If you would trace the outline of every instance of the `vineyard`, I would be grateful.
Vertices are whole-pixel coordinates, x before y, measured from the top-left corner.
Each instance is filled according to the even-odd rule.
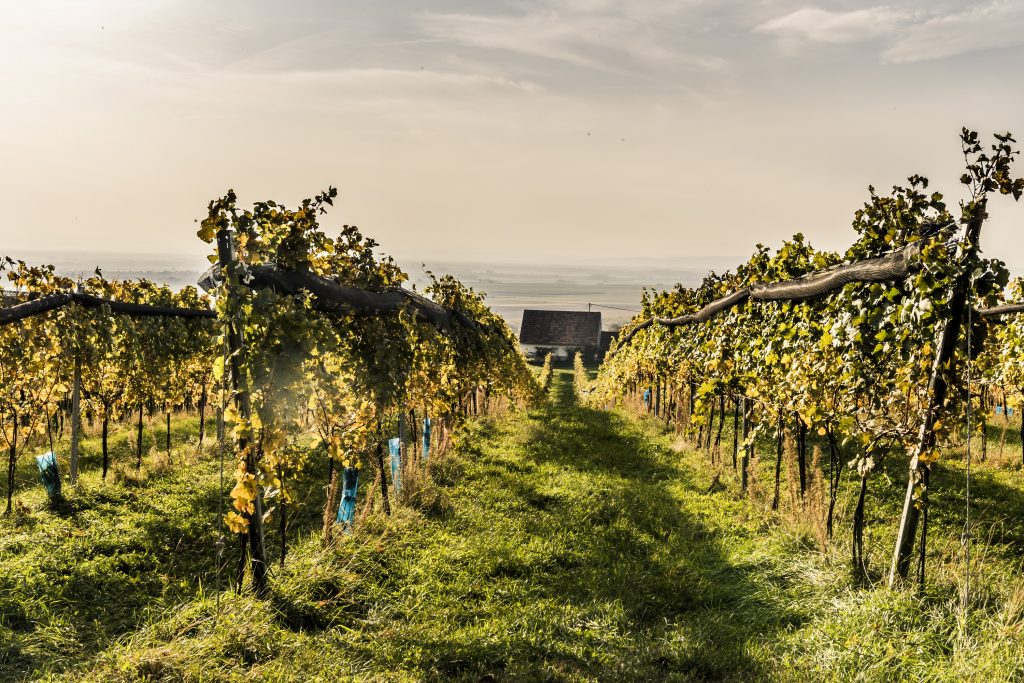
[[[602,367],[595,399],[599,404],[623,397],[636,406],[638,392],[645,392],[645,407],[686,433],[721,464],[723,424],[733,419],[732,468],[739,470],[742,491],[749,489],[750,464],[759,440],[773,442],[775,463],[770,508],[778,510],[784,459],[795,459],[801,499],[805,497],[821,461],[821,451],[827,451],[827,535],[832,537],[837,493],[844,470],[856,471],[860,491],[852,520],[852,564],[869,581],[873,576],[864,556],[865,498],[872,472],[884,460],[910,456],[909,478],[888,578],[890,587],[908,576],[916,546],[918,583],[924,584],[931,469],[945,450],[962,445],[970,467],[975,433],[982,435],[981,460],[986,456],[988,414],[998,405],[1005,418],[1022,408],[1020,340],[1022,303],[1004,301],[1004,295],[1021,296],[1024,280],[1010,281],[1002,260],[981,257],[981,237],[990,193],[1022,197],[1024,179],[1014,179],[1011,170],[1016,153],[1011,135],[997,135],[989,151],[975,133],[964,128],[961,139],[966,168],[961,180],[970,193],[954,218],[940,192],[927,193],[928,179],[916,175],[886,197],[875,193],[853,219],[858,240],[842,255],[814,250],[799,233],[774,253],[760,245],[752,258],[733,272],[708,276],[700,287],[645,296],[643,319],[629,326],[611,360]],[[973,533],[965,498],[964,546],[967,557]],[[822,438],[811,445],[808,434]]]
[[[801,234],[691,288],[644,292],[642,307],[595,370],[578,353],[571,371],[529,366],[509,325],[454,276],[433,274],[421,292],[375,241],[347,224],[333,237],[320,224],[338,193],[332,188],[291,208],[268,200],[243,209],[232,191],[210,203],[197,228],[212,265],[197,285],[176,291],[148,280],[69,279],[50,267],[8,258],[0,264],[0,432],[7,457],[6,512],[0,523],[0,678],[63,680],[548,680],[849,680],[956,680],[1024,676],[1024,585],[1019,578],[1024,537],[1024,281],[981,250],[985,222],[1002,197],[1022,198],[1024,179],[1013,176],[1017,153],[1009,133],[987,145],[966,128],[961,135],[966,196],[955,211],[921,176],[870,198],[853,218],[856,241],[843,253],[815,250]]]
[[[142,469],[145,415],[165,416],[165,454],[171,460],[173,413],[198,413],[196,447],[203,447],[208,406],[214,405],[218,442],[231,447],[227,473],[234,481],[222,522],[239,539],[237,563],[227,558],[224,536],[218,540],[219,562],[237,564],[234,582],[240,586],[247,572],[257,595],[269,594],[265,526],[278,522],[281,563],[286,556],[289,507],[294,504],[293,489],[312,457],[325,457],[328,463],[323,538],[329,543],[335,523],[346,532],[353,524],[352,511],[330,515],[340,497],[356,497],[360,469],[375,471],[368,504],[377,499],[384,513],[391,514],[389,483],[402,500],[416,496],[417,482],[431,453],[442,454],[465,417],[494,413],[535,400],[540,389],[522,357],[509,328],[483,305],[481,297],[450,276],[433,277],[423,295],[400,287],[407,277],[391,260],[374,256],[375,243],[347,225],[336,239],[325,235],[317,220],[336,195],[334,188],[290,210],[268,201],[239,211],[233,193],[211,203],[198,237],[216,246],[203,295],[193,286],[176,293],[150,282],[107,281],[101,273],[77,283],[56,275],[52,266],[34,267],[7,257],[3,267],[11,286],[8,306],[0,312],[2,338],[0,417],[8,458],[6,515],[12,515],[20,462],[27,451],[49,447],[38,466],[54,500],[60,500],[60,479],[53,454],[54,435],[70,430],[69,482],[75,484],[79,474],[78,449],[83,417],[101,427],[102,479],[108,475],[110,426],[135,421],[135,471]]]

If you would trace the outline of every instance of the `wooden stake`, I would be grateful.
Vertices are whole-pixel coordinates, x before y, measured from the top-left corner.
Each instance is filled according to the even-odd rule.
[[[746,492],[748,484],[748,470],[750,458],[750,448],[744,445],[741,473],[741,487],[742,491]],[[744,442],[748,437],[749,432],[750,410],[744,396],[741,400],[741,406],[743,414],[742,419],[742,424],[743,436]]]
[[[378,466],[382,497],[382,507],[386,516],[391,516],[391,511],[390,502],[388,496],[388,489],[384,455],[384,434],[381,420],[378,419],[377,429],[376,450],[376,458]]]
[[[252,572],[254,592],[261,598],[269,595],[268,567],[266,557],[263,516],[263,492],[258,488],[254,503],[254,512],[248,517],[248,556]],[[229,363],[235,406],[241,420],[248,423],[251,415],[251,404],[249,391],[242,383],[242,366],[241,357],[244,352],[244,336],[241,328],[228,318],[225,322],[229,356]],[[231,231],[224,229],[217,233],[219,263],[224,273],[226,293],[229,300],[234,297],[232,271],[235,265],[233,236]],[[244,453],[246,471],[255,475],[258,469],[255,450],[244,435],[238,437],[236,445],[239,453]]]
[[[70,459],[70,484],[77,483],[79,468],[79,444],[81,428],[80,403],[81,383],[81,370],[80,357],[76,353],[74,368],[72,394],[72,413]]]
[[[784,444],[784,421],[782,412],[780,409],[777,430],[777,455],[774,480],[774,493],[771,508],[774,511],[778,510],[780,494],[780,483]]]

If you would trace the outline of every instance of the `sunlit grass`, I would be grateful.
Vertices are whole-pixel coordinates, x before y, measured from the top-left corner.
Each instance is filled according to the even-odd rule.
[[[216,601],[217,461],[213,451],[197,454],[186,438],[195,425],[182,420],[180,445],[168,465],[153,453],[138,480],[128,471],[104,484],[91,464],[63,508],[48,508],[41,487],[26,485],[21,513],[0,523],[0,679],[53,678],[64,680],[810,680],[1011,680],[1024,674],[1024,588],[1019,573],[1021,474],[1012,467],[978,466],[973,490],[984,535],[976,542],[975,594],[966,612],[960,606],[959,489],[963,463],[953,457],[936,472],[928,588],[924,594],[863,586],[848,567],[851,482],[844,481],[835,538],[824,550],[799,501],[785,501],[780,515],[763,512],[764,501],[740,496],[728,452],[721,472],[653,420],[580,408],[573,401],[571,372],[558,371],[551,390],[552,405],[495,422],[473,422],[459,435],[457,451],[432,465],[431,505],[417,509],[401,505],[389,520],[377,515],[335,547],[322,549],[318,532],[325,474],[321,463],[310,468],[286,566],[274,569],[273,599],[263,602],[227,591]],[[871,481],[868,542],[871,565],[880,571],[887,563],[902,480],[896,462]],[[759,481],[767,488],[774,463],[765,454]],[[230,543],[222,586],[230,579],[235,549]]]

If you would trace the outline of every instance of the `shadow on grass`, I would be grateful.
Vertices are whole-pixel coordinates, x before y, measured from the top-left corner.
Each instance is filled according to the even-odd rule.
[[[454,504],[446,515],[408,517],[405,529],[377,519],[338,554],[338,563],[303,574],[301,561],[275,581],[274,605],[278,625],[289,633],[324,634],[317,648],[381,675],[401,669],[427,680],[487,680],[487,676],[523,680],[588,677],[600,680],[733,680],[770,677],[750,655],[750,645],[800,622],[806,616],[772,597],[789,579],[755,560],[737,559],[701,518],[722,513],[713,507],[727,499],[710,495],[681,500],[697,490],[686,478],[676,458],[626,418],[574,405],[570,372],[555,375],[551,405],[506,423],[476,425],[456,456],[436,464],[437,481]],[[0,562],[8,573],[0,577],[0,601],[14,645],[0,660],[0,679],[75,667],[152,618],[146,612],[171,608],[196,597],[199,583],[214,585],[218,505],[215,462],[183,463],[175,476],[150,480],[145,487],[97,487],[81,491],[76,514],[54,540],[27,539],[47,546],[19,565],[12,546],[0,552]],[[294,517],[293,534],[318,527],[327,465],[316,458],[296,494],[307,503]],[[225,581],[235,563],[237,546],[229,536]],[[271,562],[276,558],[275,530],[267,530]],[[119,438],[119,458],[129,454]],[[312,568],[321,556],[307,556]]]
[[[555,374],[551,407],[533,414],[519,444],[520,455],[479,448],[461,490],[473,489],[473,478],[487,479],[480,485],[507,493],[503,498],[490,497],[490,512],[499,518],[490,526],[487,550],[472,549],[458,570],[471,576],[459,578],[460,603],[437,614],[437,619],[455,622],[447,636],[416,626],[388,635],[410,647],[421,647],[420,671],[428,677],[471,679],[498,674],[514,679],[556,672],[556,677],[593,676],[600,680],[630,679],[734,680],[768,675],[749,654],[749,643],[801,622],[805,616],[772,601],[765,583],[786,581],[763,567],[733,560],[721,545],[721,539],[682,504],[672,488],[686,485],[673,455],[619,415],[574,405],[570,373]],[[455,626],[489,618],[496,622],[470,636]]]
[[[970,518],[976,545],[981,544],[1006,559],[1015,560],[1020,558],[1020,548],[1024,547],[1024,490],[1021,486],[1019,472],[994,467],[988,463],[980,463],[975,460],[970,473]],[[968,476],[964,458],[958,455],[945,458],[934,467],[930,481],[929,508],[929,523],[950,536],[958,536],[966,521]]]

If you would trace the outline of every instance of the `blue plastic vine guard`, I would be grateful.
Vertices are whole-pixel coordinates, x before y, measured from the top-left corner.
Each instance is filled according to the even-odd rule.
[[[401,484],[401,443],[400,439],[396,437],[389,440],[389,444],[390,460],[393,484],[396,492],[400,492],[402,487]]]
[[[358,483],[358,470],[353,467],[345,467],[342,472],[343,490],[336,519],[336,523],[343,525],[346,533],[350,533],[354,520]]]
[[[48,495],[51,500],[61,497],[61,481],[56,457],[52,450],[36,457],[37,465],[40,471],[40,478],[41,482],[47,491]]]

